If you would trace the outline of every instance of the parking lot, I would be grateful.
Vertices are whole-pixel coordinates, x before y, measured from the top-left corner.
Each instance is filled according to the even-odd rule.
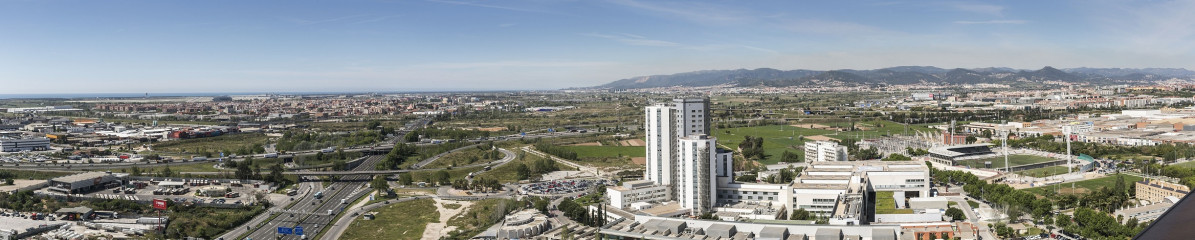
[[[103,199],[120,199],[134,201],[148,201],[154,199],[168,199],[177,203],[192,204],[247,204],[253,202],[255,193],[268,191],[252,184],[243,184],[239,181],[220,181],[204,179],[155,179],[151,180],[133,180],[123,185],[113,184],[101,190],[82,194],[74,194],[70,196]],[[202,194],[203,190],[214,190],[219,192],[206,195]]]
[[[605,185],[606,186],[613,186],[614,182],[609,180],[601,179],[586,179],[584,180],[557,180],[525,184],[521,185],[519,189],[520,193],[524,194],[539,195],[558,195],[584,192],[595,186]]]

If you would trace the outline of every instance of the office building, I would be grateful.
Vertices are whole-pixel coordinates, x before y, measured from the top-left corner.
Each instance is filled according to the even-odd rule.
[[[0,138],[0,152],[8,152],[31,151],[41,151],[50,149],[50,140],[47,138],[41,137],[43,138]]]

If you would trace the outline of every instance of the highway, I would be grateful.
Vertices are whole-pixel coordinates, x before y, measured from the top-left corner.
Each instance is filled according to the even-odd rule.
[[[305,228],[305,233],[309,236],[313,236],[333,221],[333,217],[349,204],[341,204],[341,198],[350,203],[368,192],[367,185],[368,176],[344,176],[342,181],[334,182],[322,190],[324,197],[316,200],[313,196],[303,198],[295,205],[287,210],[293,213],[274,213],[277,217],[261,226],[254,229],[252,233],[246,237],[250,239],[272,239],[276,236],[277,228],[282,227],[292,228],[296,226],[301,226]],[[350,171],[359,171],[371,169],[379,162],[384,159],[384,156],[372,156]],[[332,210],[331,215],[327,214]]]

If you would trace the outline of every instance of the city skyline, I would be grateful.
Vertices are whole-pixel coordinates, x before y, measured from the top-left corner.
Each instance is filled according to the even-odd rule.
[[[594,86],[629,77],[718,69],[758,68],[831,70],[836,69],[872,69],[895,66],[926,65],[950,68],[1005,67],[1035,69],[1042,67],[1154,67],[1195,68],[1195,17],[1185,13],[1195,10],[1195,2],[1052,1],[968,2],[942,1],[918,2],[865,1],[839,3],[771,2],[589,1],[436,1],[367,1],[324,4],[305,2],[215,2],[197,3],[157,2],[7,1],[0,4],[0,67],[0,79],[6,86],[0,94],[188,92],[388,92],[470,90],[539,90]]]

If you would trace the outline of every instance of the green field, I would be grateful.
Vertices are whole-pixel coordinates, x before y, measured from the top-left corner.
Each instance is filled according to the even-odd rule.
[[[1182,167],[1187,168],[1195,168],[1195,161],[1187,161],[1189,162],[1185,162],[1176,164],[1172,164],[1172,166]]]
[[[1015,173],[1025,176],[1040,177],[1046,177],[1051,176],[1068,173],[1067,166],[1050,166],[1052,167],[1047,167],[1027,170],[1021,171]]]
[[[645,147],[627,146],[564,146],[564,147],[577,153],[579,159],[575,162],[589,166],[602,167],[616,167],[635,166],[631,160],[634,157],[644,157],[646,153]]]
[[[394,204],[376,209],[376,220],[363,220],[359,219],[352,222],[341,237],[343,239],[420,239],[427,224],[439,221],[439,215],[432,199],[420,199]]]
[[[815,129],[802,128],[790,126],[774,125],[768,126],[720,129],[714,130],[713,134],[718,140],[718,144],[733,150],[743,141],[745,136],[760,137],[764,138],[763,149],[767,157],[760,161],[766,164],[773,164],[778,162],[782,154],[785,150],[795,153],[803,157],[804,151],[804,140],[800,140],[800,136],[810,136],[835,133],[834,131]]]
[[[1072,183],[1066,183],[1055,185],[1037,187],[1033,188],[1023,189],[1022,190],[1039,195],[1046,195],[1047,192],[1057,189],[1061,193],[1087,193],[1096,190],[1100,187],[1113,187],[1116,183],[1116,174],[1105,177],[1075,182],[1073,184],[1075,190],[1071,190]],[[1136,181],[1140,181],[1144,178],[1123,174],[1118,175],[1123,175],[1127,187]]]
[[[893,192],[876,192],[875,201],[875,214],[911,214],[913,209],[896,209],[896,204]]]
[[[524,154],[522,158],[516,158],[510,162],[479,175],[479,177],[489,179],[495,179],[502,183],[518,182],[517,174],[516,170],[519,163],[525,164],[530,167],[535,163],[533,162],[544,158],[531,154]],[[563,164],[556,163],[556,166],[562,171],[575,171],[576,169]],[[518,150],[515,150],[516,156],[522,151]],[[530,177],[533,178],[539,177],[536,174]],[[419,178],[414,178],[418,181]]]
[[[565,146],[565,148],[575,151],[580,158],[593,157],[618,157],[622,156],[637,157],[644,157],[646,153],[645,147],[639,146]]]
[[[905,125],[889,121],[870,121],[856,123],[859,127],[869,129],[865,131],[838,132],[830,130],[814,129],[784,125],[775,125],[719,129],[712,130],[714,136],[718,138],[719,145],[734,149],[744,140],[744,136],[764,137],[764,152],[767,157],[759,162],[766,164],[773,164],[779,162],[782,153],[787,150],[798,155],[803,159],[804,155],[804,141],[800,137],[807,136],[824,135],[831,138],[840,139],[862,139],[880,137],[887,134],[895,135],[904,133]],[[908,129],[910,133],[917,131],[937,131],[921,125],[909,125]],[[834,124],[821,123],[819,124],[833,127]],[[849,123],[840,125],[845,128]]]
[[[240,148],[249,148],[256,144],[262,145],[266,144],[269,138],[266,135],[258,133],[243,133],[239,134],[231,134],[214,137],[189,139],[161,142],[153,145],[154,150],[158,152],[169,153],[181,153],[185,152],[195,154],[199,152],[213,152],[214,156],[219,156],[219,152],[223,151],[227,154],[233,154]]]
[[[1021,165],[1037,163],[1053,161],[1058,161],[1058,159],[1051,158],[1031,155],[1008,155],[1008,161],[1011,166],[1019,166]],[[996,157],[983,159],[979,159],[959,161],[958,164],[972,168],[985,168],[984,163],[986,161],[992,161],[992,168],[997,168],[1001,169],[1005,167],[1005,160],[1002,154]]]

